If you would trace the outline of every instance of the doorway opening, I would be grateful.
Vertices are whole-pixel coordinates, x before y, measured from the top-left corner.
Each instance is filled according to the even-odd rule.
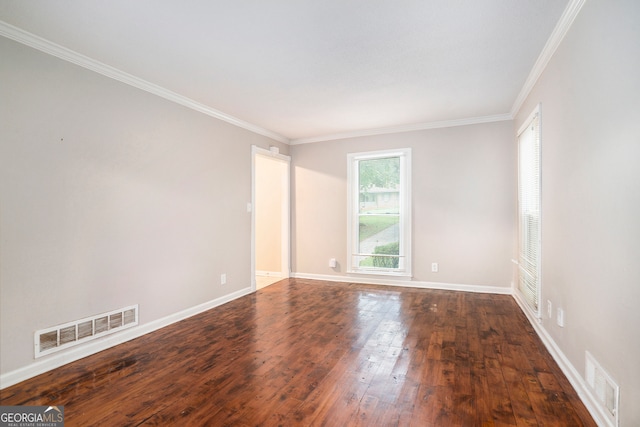
[[[277,152],[253,146],[252,151],[252,289],[257,290],[290,276],[290,157]]]

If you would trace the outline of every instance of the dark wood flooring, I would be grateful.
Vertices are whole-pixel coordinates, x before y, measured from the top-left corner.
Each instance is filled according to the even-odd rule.
[[[173,325],[0,391],[0,405],[64,405],[65,426],[199,426],[482,426],[595,426],[594,422],[511,296],[349,284],[290,279]]]

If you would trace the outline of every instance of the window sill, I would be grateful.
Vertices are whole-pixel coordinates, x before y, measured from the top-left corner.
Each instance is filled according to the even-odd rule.
[[[402,280],[412,280],[412,274],[405,272],[384,271],[366,270],[351,270],[346,272],[347,274],[376,277],[381,276],[390,276],[395,277]]]

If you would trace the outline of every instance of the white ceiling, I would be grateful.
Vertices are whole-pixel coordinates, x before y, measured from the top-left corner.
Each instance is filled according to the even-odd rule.
[[[440,122],[509,115],[519,94],[569,0],[127,0],[0,0],[0,20],[245,122],[277,134],[295,143],[385,128],[396,128]]]

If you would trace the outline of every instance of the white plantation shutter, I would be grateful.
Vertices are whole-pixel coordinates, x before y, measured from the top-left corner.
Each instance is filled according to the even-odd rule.
[[[519,172],[519,289],[525,299],[534,311],[538,312],[540,288],[540,264],[541,236],[540,221],[541,217],[540,200],[540,117],[539,110],[536,110],[518,136]]]

